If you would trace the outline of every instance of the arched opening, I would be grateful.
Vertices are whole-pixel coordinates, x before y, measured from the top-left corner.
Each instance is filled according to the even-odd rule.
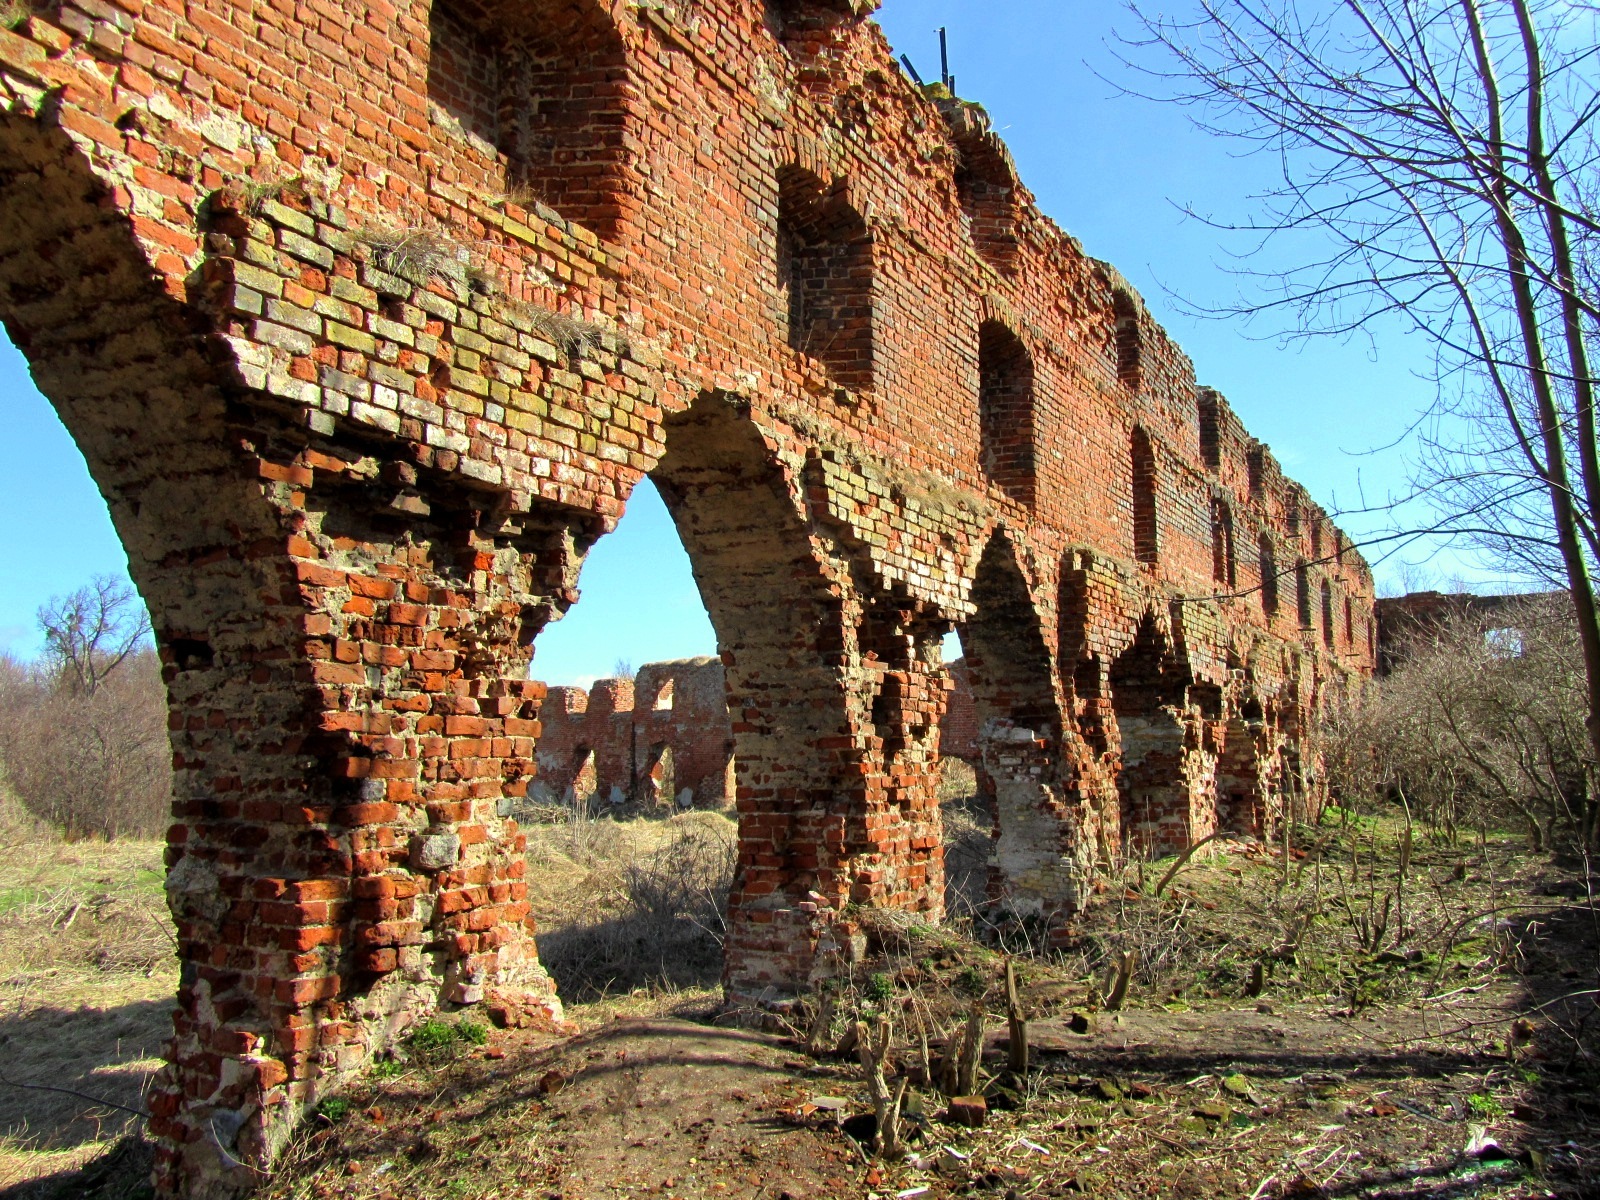
[[[679,802],[675,766],[675,758],[672,747],[665,743],[656,743],[649,748],[645,771],[645,793],[642,800],[653,806],[669,802],[677,807],[686,808],[693,806],[693,793],[691,789],[686,802]]]
[[[1267,836],[1265,804],[1265,790],[1261,776],[1260,740],[1264,734],[1258,705],[1253,719],[1243,710],[1227,721],[1216,769],[1217,817],[1218,830],[1232,837],[1261,839]]]
[[[1295,571],[1296,593],[1296,605],[1299,627],[1304,631],[1313,630],[1313,606],[1309,567],[1306,561],[1302,559],[1296,562]]]
[[[1343,603],[1344,623],[1344,635],[1346,647],[1355,648],[1355,638],[1353,604],[1351,597],[1346,595]]]
[[[1142,386],[1142,370],[1143,334],[1140,321],[1140,305],[1127,287],[1118,287],[1113,290],[1114,347],[1117,380],[1124,386],[1137,392]]]
[[[1325,578],[1320,585],[1322,639],[1329,650],[1335,647],[1335,629],[1334,604],[1331,584]]]
[[[983,259],[998,270],[1008,273],[1016,269],[1018,255],[1016,177],[1007,150],[997,137],[990,136],[964,138],[958,143],[963,153],[954,177],[958,201],[966,217],[974,248]]]
[[[1231,590],[1237,587],[1237,569],[1234,538],[1234,527],[1231,509],[1226,501],[1219,497],[1212,500],[1212,560],[1214,581]]]
[[[1120,768],[1117,781],[1122,805],[1123,846],[1128,852],[1157,856],[1183,851],[1192,837],[1192,817],[1185,772],[1186,734],[1181,716],[1191,676],[1152,613],[1145,613],[1131,643],[1113,662],[1109,675],[1120,748]]]
[[[496,162],[500,178],[484,180],[529,209],[542,202],[565,218],[611,238],[624,211],[626,143],[630,89],[623,42],[606,6],[596,0],[542,0],[536,3],[506,0],[432,0],[429,10],[428,96],[437,123]]]
[[[1260,597],[1262,609],[1269,619],[1276,616],[1279,608],[1279,583],[1274,544],[1270,534],[1264,532],[1259,536],[1258,549],[1258,557],[1260,584]]]
[[[985,321],[979,328],[979,396],[980,438],[983,466],[990,479],[1012,498],[1031,507],[1035,494],[1035,414],[1034,369],[1032,357],[1019,337],[999,321]]]
[[[1157,498],[1158,483],[1156,460],[1150,437],[1141,426],[1134,426],[1130,441],[1130,460],[1133,526],[1134,559],[1143,564],[1154,565],[1158,562],[1159,544]]]
[[[863,219],[849,204],[841,188],[825,189],[821,181],[804,169],[790,165],[778,173],[778,218],[775,238],[776,320],[790,349],[818,363],[834,382],[854,392],[870,391],[873,381],[874,329],[871,233]]]
[[[909,603],[853,606],[822,566],[784,470],[736,397],[706,392],[687,411],[666,418],[666,453],[652,473],[685,544],[716,633],[733,723],[739,830],[737,870],[730,897],[725,983],[732,997],[753,998],[769,991],[794,995],[833,949],[833,923],[849,904],[892,905],[937,915],[941,880],[931,745],[937,731],[921,719],[909,677],[937,667],[938,638],[919,626]]]
[[[597,800],[599,789],[599,776],[594,749],[584,745],[574,753],[570,771],[570,781],[565,790],[564,800],[581,811],[593,808]]]
[[[1001,531],[992,537],[978,563],[971,595],[974,613],[960,631],[979,728],[980,777],[994,814],[994,840],[989,873],[989,893],[1004,915],[1038,917],[1051,921],[1078,908],[1087,877],[1081,860],[1087,849],[1077,845],[1063,790],[1061,751],[1061,719],[1048,651],[1031,593],[1009,536]]]
[[[1198,432],[1202,458],[1208,469],[1214,472],[1221,469],[1220,413],[1221,399],[1213,389],[1201,388],[1197,395],[1197,410]]]

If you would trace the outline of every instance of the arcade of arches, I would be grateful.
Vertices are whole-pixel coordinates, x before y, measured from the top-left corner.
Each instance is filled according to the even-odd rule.
[[[168,1063],[150,1100],[163,1196],[243,1193],[307,1108],[434,1007],[483,1004],[506,1020],[557,1020],[560,1003],[538,961],[513,805],[536,780],[544,689],[526,676],[538,631],[575,602],[577,568],[648,472],[672,510],[715,627],[731,716],[740,843],[725,974],[732,998],[781,1003],[852,953],[854,905],[941,914],[943,862],[934,782],[948,681],[940,640],[963,630],[984,767],[997,795],[999,890],[1048,921],[1078,905],[1099,865],[1127,852],[1161,853],[1222,825],[1264,831],[1315,780],[1299,742],[1311,709],[1372,667],[1370,572],[1358,554],[1194,371],[1125,282],[1040,214],[980,108],[926,95],[897,68],[864,0],[700,0],[694,6],[609,0],[362,0],[338,6],[252,5],[222,0],[61,0],[0,31],[0,316],[89,461],[151,610],[169,692],[176,781],[167,884],[183,962]],[[1322,628],[1277,598],[1279,568],[1302,573]]]

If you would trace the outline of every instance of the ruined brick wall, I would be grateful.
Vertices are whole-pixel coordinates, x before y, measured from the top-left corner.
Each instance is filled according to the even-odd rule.
[[[542,731],[538,752],[539,777],[529,792],[543,803],[591,800],[606,806],[720,807],[733,801],[732,778],[734,742],[721,661],[711,657],[646,664],[630,679],[600,679],[586,692],[575,687],[551,686],[542,713]]]
[[[183,965],[169,1065],[151,1099],[163,1195],[224,1196],[247,1189],[307,1108],[434,1005],[489,1003],[554,1019],[560,1006],[538,964],[515,811],[537,774],[544,689],[525,678],[536,635],[575,601],[578,566],[649,472],[673,513],[715,627],[732,718],[741,849],[726,954],[730,998],[779,1004],[834,968],[854,937],[853,904],[941,915],[942,863],[934,782],[947,680],[939,641],[962,630],[986,770],[995,783],[1001,899],[1052,921],[1075,908],[1095,870],[1125,853],[1172,850],[1221,820],[1262,832],[1318,784],[1303,734],[1322,698],[1372,670],[1372,591],[1367,565],[1194,371],[1125,281],[1040,214],[979,108],[926,95],[899,71],[863,0],[358,0],[346,5],[243,5],[234,0],[60,0],[0,32],[0,316],[89,461],[150,607],[169,685],[177,782],[168,881]]]
[[[943,756],[975,761],[980,757],[980,728],[968,670],[964,659],[945,664],[951,685],[940,727],[940,749]]]
[[[1387,675],[1404,660],[1410,642],[1420,637],[1425,638],[1435,629],[1467,615],[1491,620],[1502,613],[1514,612],[1518,607],[1557,594],[1553,593],[1531,593],[1492,595],[1422,591],[1401,596],[1378,599],[1375,603],[1375,666],[1378,674]]]

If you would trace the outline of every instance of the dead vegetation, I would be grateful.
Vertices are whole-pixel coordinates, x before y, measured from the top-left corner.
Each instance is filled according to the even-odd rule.
[[[0,1190],[55,1176],[105,1154],[125,1132],[137,1132],[144,1091],[170,1031],[171,999],[177,984],[176,959],[162,892],[162,844],[155,842],[65,842],[7,795],[0,795],[0,836],[8,850],[0,859],[0,1076]],[[37,1189],[4,1194],[46,1197],[58,1194],[43,1182]]]
[[[586,805],[546,807],[546,820],[528,828],[530,899],[539,927],[540,956],[567,1002],[581,1004],[622,997],[672,996],[683,990],[709,990],[719,983],[727,896],[732,884],[736,827],[728,815],[710,811],[623,820],[589,815]]]

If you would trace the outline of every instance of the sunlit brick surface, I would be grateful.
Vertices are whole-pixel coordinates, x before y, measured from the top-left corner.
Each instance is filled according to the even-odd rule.
[[[741,849],[726,960],[731,997],[781,1003],[854,951],[853,905],[941,914],[943,873],[933,773],[948,682],[939,641],[962,627],[984,770],[995,792],[997,899],[1050,922],[1081,904],[1099,867],[1122,854],[1172,851],[1217,825],[1261,834],[1318,782],[1304,739],[1309,712],[1373,662],[1368,568],[1194,372],[1125,282],[1037,211],[979,109],[926,96],[900,73],[861,0],[356,0],[350,4],[63,0],[0,32],[0,315],[89,460],[151,608],[170,690],[177,787],[168,884],[184,965],[169,1066],[151,1098],[162,1194],[216,1197],[247,1190],[307,1107],[435,1006],[494,1002],[536,1020],[560,1012],[535,950],[514,810],[537,775],[544,689],[525,680],[536,633],[574,601],[578,565],[649,471],[677,521],[718,636],[735,750]],[[1263,604],[1261,565],[1284,574]]]

